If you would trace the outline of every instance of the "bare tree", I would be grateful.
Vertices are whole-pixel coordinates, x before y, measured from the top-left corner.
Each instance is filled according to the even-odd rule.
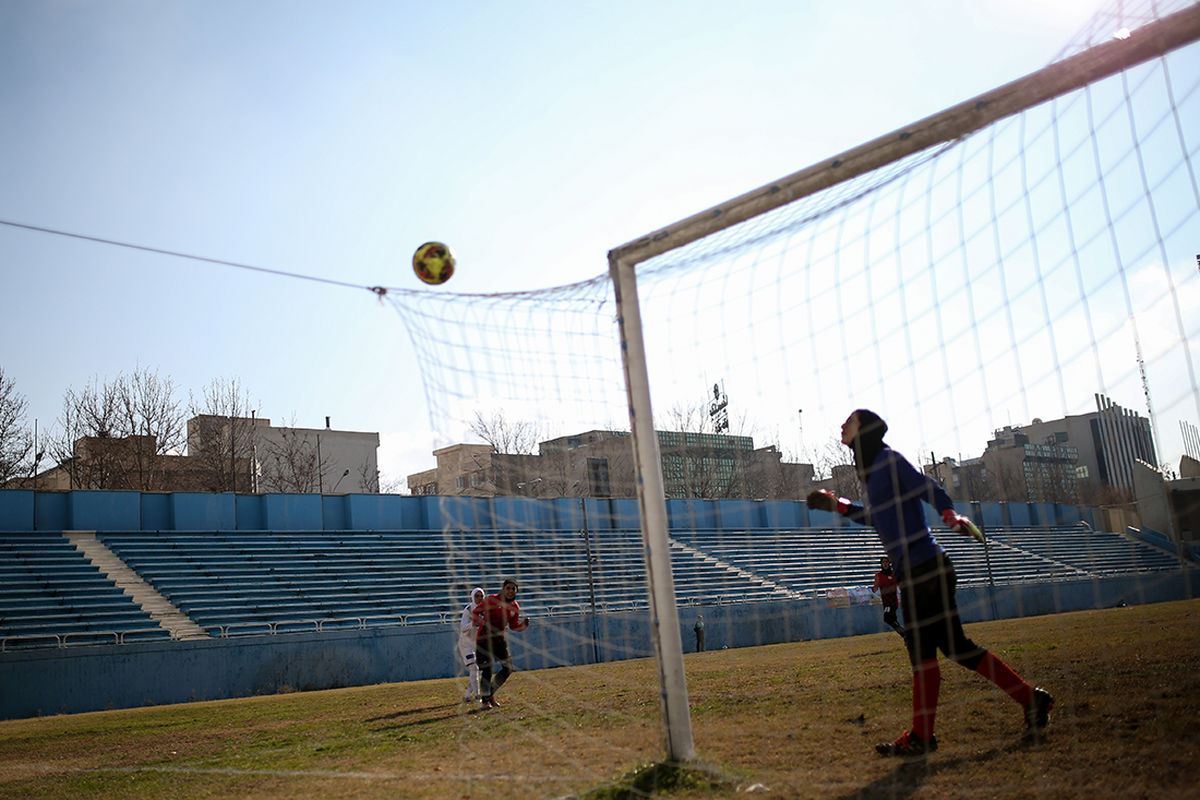
[[[29,461],[33,448],[32,438],[24,422],[27,406],[27,402],[24,396],[16,392],[15,386],[0,367],[0,486],[12,478],[22,475],[29,469],[36,469],[36,465]]]
[[[377,472],[379,484],[378,489],[379,493],[384,494],[406,494],[404,490],[407,486],[407,482],[405,478],[394,478],[383,473]],[[368,485],[366,490],[371,491]]]
[[[198,459],[211,491],[235,491],[251,492],[257,490],[256,456],[257,444],[254,419],[255,411],[248,392],[238,379],[221,379],[217,378],[205,387],[199,400],[192,396],[190,402],[190,414],[192,418],[188,425],[188,454]]]
[[[485,442],[491,445],[496,452],[502,454],[531,454],[536,452],[539,442],[544,439],[542,428],[538,423],[520,420],[512,421],[501,411],[494,411],[489,418],[480,411],[476,411],[475,417],[470,426],[469,430]]]
[[[1080,498],[1079,502],[1084,505],[1097,507],[1132,506],[1135,501],[1134,493],[1127,488],[1114,486],[1103,482],[1097,479],[1088,479],[1080,482],[1079,487]]]
[[[687,403],[679,402],[669,408],[656,427],[666,430],[717,434],[716,425],[706,402]],[[754,436],[758,431],[757,427],[743,411],[728,418],[729,430],[721,432],[723,435],[736,436]]]
[[[986,479],[980,481],[979,491],[976,499],[987,501],[1004,502],[1029,502],[1031,498],[1029,485],[1022,468],[1017,464],[985,452],[983,459],[987,472]]]
[[[164,488],[165,475],[160,456],[180,453],[184,442],[183,412],[177,399],[173,382],[148,368],[140,368],[128,375],[122,373],[110,382],[100,382],[95,378],[79,392],[69,388],[65,394],[59,434],[50,442],[52,456],[70,470],[71,485],[85,488],[154,490]]]
[[[659,437],[665,488],[669,497],[708,499],[731,499],[757,496],[761,490],[751,478],[750,469],[751,452],[735,446],[733,437],[750,437],[753,427],[745,413],[730,419],[728,430],[718,433],[707,402],[677,402],[663,416]]]
[[[359,466],[357,470],[359,481],[360,491],[367,493],[380,493],[380,471],[376,468],[373,469],[368,461],[364,461]]]
[[[166,488],[166,475],[157,456],[167,454],[177,455],[182,454],[186,439],[184,413],[176,396],[174,384],[170,378],[163,378],[150,369],[139,369],[127,376],[120,376],[116,386],[116,400],[118,405],[119,429],[125,437],[132,437],[134,446],[129,449],[131,474],[128,479],[137,487],[144,490]]]
[[[325,489],[330,466],[320,452],[318,435],[310,435],[310,431],[296,428],[293,420],[292,425],[275,428],[271,437],[263,439],[258,446],[258,452],[262,474],[261,488],[265,491],[289,493],[316,493]]]

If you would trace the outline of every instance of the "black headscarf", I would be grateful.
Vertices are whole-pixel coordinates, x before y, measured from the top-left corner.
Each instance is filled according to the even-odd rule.
[[[854,413],[857,417],[859,424],[859,432],[850,445],[853,453],[856,471],[860,479],[865,482],[869,473],[870,467],[880,452],[885,446],[883,438],[888,429],[886,422],[876,413],[867,409],[857,409]]]

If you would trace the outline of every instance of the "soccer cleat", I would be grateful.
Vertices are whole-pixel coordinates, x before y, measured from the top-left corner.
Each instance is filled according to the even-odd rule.
[[[893,742],[880,743],[876,745],[876,750],[879,755],[886,757],[920,757],[937,750],[937,742],[936,735],[931,735],[929,741],[925,741],[910,731],[905,731],[898,739]]]
[[[1048,725],[1049,714],[1054,705],[1054,699],[1050,693],[1040,688],[1034,688],[1033,693],[1033,698],[1031,702],[1024,710],[1025,730],[1022,736],[1027,739],[1031,739],[1039,737]]]
[[[483,698],[481,701],[481,708],[485,710],[491,709],[497,706],[491,698]]]
[[[494,697],[490,699],[490,707],[493,708],[498,708],[500,705]]]

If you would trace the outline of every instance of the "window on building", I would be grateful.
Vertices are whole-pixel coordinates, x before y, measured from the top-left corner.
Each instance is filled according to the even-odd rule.
[[[464,480],[462,476],[456,476],[456,488],[464,488]]]
[[[587,469],[590,497],[610,497],[610,491],[608,458],[588,458],[587,463]]]

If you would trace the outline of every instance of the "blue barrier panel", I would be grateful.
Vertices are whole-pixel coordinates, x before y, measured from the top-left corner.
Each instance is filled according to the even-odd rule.
[[[140,495],[140,521],[142,530],[167,530],[173,527],[171,522],[172,516],[171,508],[174,495],[170,493],[155,493],[147,492]]]
[[[714,504],[717,508],[717,527],[728,531],[762,527],[762,503],[756,500],[717,500]]]
[[[394,495],[352,494],[346,496],[346,525],[348,529],[359,530],[410,530],[423,529],[428,528],[424,514],[424,505],[420,497]]]
[[[1033,524],[1029,504],[1025,503],[1007,503],[1008,517],[1007,525],[1014,527],[1026,527]]]
[[[446,526],[445,515],[443,508],[444,503],[448,498],[436,495],[430,495],[419,498],[423,508],[423,516],[426,520],[426,526],[428,530],[439,530]],[[449,526],[456,528],[463,528],[462,523]]]
[[[581,530],[583,526],[583,515],[582,504],[586,498],[558,498],[549,501],[551,509],[547,525],[550,529],[559,530]]]
[[[539,522],[539,506],[545,502],[531,498],[521,497],[495,497],[493,507],[493,519],[497,527],[505,529],[537,529]]]
[[[596,530],[598,527],[597,522],[605,512],[601,505],[604,501],[594,498],[588,498],[583,502],[586,510],[585,519],[580,520],[582,526],[586,521],[586,527],[590,530]]]
[[[1056,516],[1059,525],[1074,525],[1079,523],[1083,518],[1083,508],[1079,506],[1059,504],[1056,507]]]
[[[1001,527],[1005,525],[1004,512],[1004,504],[995,502],[982,502],[978,504],[980,509],[978,522],[986,529]]]
[[[292,495],[272,494],[263,496],[263,521],[267,530],[291,531],[307,531],[322,530],[322,514],[321,495]]]
[[[266,525],[264,507],[264,495],[237,495],[235,499],[236,525],[237,530],[266,530]]]
[[[35,493],[31,490],[0,490],[0,530],[7,531],[30,531],[35,529],[35,517],[34,513]]]
[[[671,499],[666,501],[669,524],[669,528],[677,530],[704,530],[719,528],[716,504],[712,502],[695,499]]]
[[[171,506],[169,523],[160,529],[213,531],[222,530],[236,530],[237,520],[235,495],[231,493],[176,493],[171,495]]]
[[[848,522],[839,513],[814,509],[806,509],[808,521],[806,527],[829,528],[839,527],[843,524],[854,524]]]
[[[67,506],[68,493],[62,492],[36,492],[34,499],[34,525],[37,530],[47,530],[60,531],[67,528],[68,511]]]
[[[344,530],[348,528],[346,508],[346,495],[322,495],[322,518],[323,530]]]
[[[67,497],[68,524],[70,529],[105,531],[120,531],[141,530],[141,493],[132,491],[71,491]]]
[[[626,528],[639,528],[636,499],[622,500],[611,498],[598,498],[594,507],[596,514],[592,515],[591,511],[593,507],[589,505],[589,524],[593,530],[605,530],[620,529],[624,521]],[[633,522],[629,521],[631,509]]]
[[[558,522],[559,516],[559,504],[557,501],[563,498],[550,498],[543,501],[539,501],[537,508],[538,509],[537,520],[539,527],[545,530],[555,530],[559,528]]]
[[[766,501],[764,505],[764,523],[767,528],[781,530],[807,526],[806,503],[794,501]]]
[[[486,530],[495,526],[553,530],[582,529],[581,498],[554,498],[367,495],[251,495],[193,492],[159,493],[77,490],[70,492],[33,492],[29,490],[4,490],[0,492],[0,530],[58,530],[69,529],[136,530],[440,530],[444,525],[467,530]],[[667,501],[668,520],[672,530],[698,530],[762,528],[785,530],[800,527],[832,527],[839,519],[825,512],[809,512],[804,501],[758,501],[675,499]],[[988,502],[958,503],[958,509],[989,529],[1038,525],[1072,525],[1084,520],[1096,528],[1103,525],[1098,509],[1068,505]],[[639,529],[638,501],[632,498],[586,498],[589,529]],[[923,510],[930,527],[941,528],[940,514],[927,505]]]
[[[492,498],[481,498],[454,496],[428,496],[423,498],[428,528],[432,530],[442,530],[443,528],[477,530],[492,528],[492,516],[489,502]]]

